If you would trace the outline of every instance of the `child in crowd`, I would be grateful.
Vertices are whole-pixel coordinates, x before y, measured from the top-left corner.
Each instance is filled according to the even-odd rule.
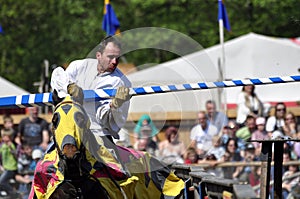
[[[198,156],[195,148],[191,147],[189,147],[186,151],[186,153],[184,155],[184,163],[187,164],[194,164],[198,163]]]
[[[43,152],[39,149],[35,149],[33,150],[32,146],[29,145],[25,143],[22,147],[21,154],[19,155],[18,162],[18,173],[15,178],[19,185],[18,191],[22,196],[23,199],[27,199],[29,195],[30,191],[31,183],[34,175],[34,171],[37,163],[42,157],[43,156]]]
[[[288,168],[288,170],[284,172],[283,177],[282,188],[283,188],[282,192],[283,194],[283,198],[286,199],[291,191],[292,191],[292,188],[296,186],[299,183],[300,177],[298,176],[291,177],[294,176],[292,175],[299,171],[298,165],[289,165]]]
[[[2,173],[0,177],[0,185],[6,188],[9,193],[13,191],[13,187],[9,185],[9,181],[10,179],[14,179],[17,172],[17,148],[16,146],[13,142],[13,133],[14,135],[13,129],[2,129],[1,131],[2,143],[0,147],[0,152],[2,159],[3,172]]]
[[[251,136],[251,140],[265,140],[269,139],[269,135],[267,131],[265,129],[265,123],[266,121],[264,117],[258,117],[256,120],[256,124],[257,130],[254,131]],[[261,152],[262,143],[257,142],[253,142],[253,144],[255,148],[255,154],[258,156]]]

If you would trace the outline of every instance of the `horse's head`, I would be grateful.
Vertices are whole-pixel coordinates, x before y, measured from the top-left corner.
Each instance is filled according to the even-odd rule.
[[[53,129],[53,133],[57,148],[60,154],[66,158],[74,158],[75,155],[79,153],[82,146],[82,139],[84,135],[89,128],[90,124],[89,118],[82,106],[75,102],[68,96],[64,100],[56,106],[55,111],[53,115],[52,121]]]

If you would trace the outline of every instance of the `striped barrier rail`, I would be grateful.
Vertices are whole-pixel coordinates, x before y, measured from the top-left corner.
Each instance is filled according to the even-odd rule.
[[[210,89],[217,88],[222,88],[235,87],[249,85],[257,85],[272,84],[283,83],[300,82],[300,75],[293,75],[291,76],[276,77],[262,78],[255,78],[225,81],[208,82],[190,83],[174,85],[158,86],[154,86],[140,87],[130,88],[130,93],[132,96],[141,95],[160,93],[174,92],[192,90]],[[34,106],[49,106],[53,104],[52,97],[52,93],[39,93],[37,94],[30,94],[4,97],[0,97],[0,108],[22,108]],[[95,90],[84,90],[84,101],[97,101],[103,99],[111,98],[115,96],[116,89],[99,89]]]

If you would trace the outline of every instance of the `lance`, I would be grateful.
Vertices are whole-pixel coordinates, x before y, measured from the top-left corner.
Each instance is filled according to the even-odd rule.
[[[255,78],[234,80],[220,81],[210,82],[188,83],[184,84],[159,86],[154,86],[138,87],[130,88],[130,93],[132,96],[152,94],[160,93],[175,92],[191,90],[213,89],[216,88],[225,88],[242,86],[249,85],[259,85],[270,84],[285,83],[300,82],[300,75],[292,75],[290,76],[275,77],[261,78]],[[22,108],[36,106],[51,106],[53,102],[52,99],[52,92],[46,93],[31,94],[12,96],[4,97],[0,97],[0,108]],[[84,101],[97,101],[114,97],[117,89],[98,89],[96,90],[84,90]]]

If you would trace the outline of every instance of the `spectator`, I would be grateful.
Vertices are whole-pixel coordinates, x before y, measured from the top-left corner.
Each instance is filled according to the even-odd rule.
[[[249,184],[253,187],[259,185],[260,185],[261,168],[261,167],[262,166],[253,166],[251,170],[251,172],[248,177],[248,184]],[[260,193],[260,189],[256,189],[258,190],[255,190],[256,195],[258,196]]]
[[[257,130],[254,131],[251,136],[251,140],[266,140],[270,138],[268,134],[265,129],[265,118],[263,117],[258,117],[256,120],[256,122]],[[258,142],[253,142],[253,144],[255,148],[255,154],[257,155],[261,153],[261,151],[262,143]]]
[[[212,147],[212,140],[213,136],[219,135],[216,127],[208,122],[207,119],[206,114],[204,111],[200,111],[198,114],[198,118],[199,124],[195,125],[192,129],[190,135],[191,142],[190,146],[195,148],[197,152],[198,155],[203,156],[205,155],[208,150]]]
[[[43,119],[38,116],[38,107],[31,107],[29,108],[28,109],[29,113],[29,117],[22,119],[19,125],[18,137],[21,138],[21,143],[25,142],[30,145],[34,148],[39,148],[45,151],[46,150],[49,143],[49,126],[47,122]]]
[[[242,139],[246,142],[251,139],[252,134],[256,129],[255,117],[254,117],[250,115],[249,116],[248,115],[245,123],[245,126],[236,131],[236,136]]]
[[[216,110],[216,106],[215,101],[209,100],[207,102],[206,100],[206,105],[207,117],[209,122],[217,127],[218,132],[220,132],[224,126],[226,126],[228,122],[228,117],[223,113]]]
[[[263,116],[263,105],[259,98],[257,96],[255,92],[255,86],[253,85],[245,85],[247,86],[243,86],[242,91],[238,96],[237,105],[238,105],[237,110],[237,117],[236,119],[238,124],[243,125],[246,120],[247,116],[250,115],[255,118],[259,116]]]
[[[186,151],[184,155],[184,163],[187,164],[194,164],[198,163],[198,161],[199,159],[195,148],[191,147],[189,147]]]
[[[143,114],[139,119],[134,129],[135,136],[135,142],[140,138],[141,134],[141,130],[143,126],[149,126],[151,129],[151,133],[150,137],[156,142],[158,141],[157,136],[158,130],[154,124],[150,116],[146,114]]]
[[[159,143],[159,155],[161,160],[167,164],[170,165],[174,163],[184,163],[183,159],[183,155],[185,151],[185,146],[183,142],[178,140],[179,135],[178,134],[178,130],[176,127],[172,126],[171,126],[166,129],[165,134],[166,140],[163,141]]]
[[[292,138],[296,138],[297,128],[297,121],[295,116],[292,112],[288,112],[285,116],[285,123],[283,127],[283,131],[284,135],[288,136]]]
[[[255,145],[254,147],[253,143],[248,143],[246,146],[245,153],[245,157],[243,161],[246,162],[253,162],[258,160],[258,158],[256,158],[255,149]],[[245,183],[249,183],[249,177],[250,173],[254,170],[253,166],[243,166],[239,174],[238,173],[238,177],[240,181]]]
[[[266,130],[271,138],[273,132],[276,131],[276,130],[281,132],[282,134],[283,132],[283,127],[285,124],[284,117],[285,119],[286,109],[286,105],[282,102],[280,102],[275,105],[275,111],[274,116],[270,116],[267,120],[266,125]]]
[[[222,158],[222,161],[225,162],[238,162],[242,160],[242,158],[240,154],[237,150],[237,143],[236,139],[230,137],[226,144],[225,153]],[[235,167],[224,167],[222,168],[223,170],[224,178],[231,179],[235,178],[238,176],[240,169],[241,168]]]
[[[140,151],[145,151],[154,156],[158,156],[158,146],[156,142],[151,139],[152,129],[148,126],[143,126],[140,130],[140,136],[137,141],[134,145],[134,149]]]
[[[16,181],[19,183],[18,192],[22,194],[23,198],[24,199],[28,198],[30,191],[31,184],[34,174],[35,167],[38,160],[42,158],[43,152],[39,149],[32,150],[32,146],[31,146],[25,143],[22,146],[22,149],[20,155],[19,153],[18,162],[18,172],[15,177]]]
[[[225,149],[222,145],[221,142],[221,138],[218,136],[214,136],[212,139],[213,146],[207,153],[207,155],[209,155],[213,154],[216,159],[217,160],[221,160],[221,159],[225,153]]]
[[[13,132],[14,139],[16,138],[17,134],[17,132],[14,127],[14,122],[12,117],[10,116],[12,115],[4,115],[3,118],[3,128],[6,129],[13,129],[14,134]],[[16,142],[19,144],[20,144],[20,142]],[[16,139],[15,141],[17,141]]]
[[[236,132],[239,128],[239,127],[235,121],[233,120],[229,120],[228,124],[227,125],[223,127],[221,135],[221,143],[224,148],[229,138],[237,138],[236,136]]]
[[[2,145],[0,147],[0,152],[2,159],[2,165],[4,170],[1,175],[0,178],[0,185],[6,188],[8,192],[12,192],[14,187],[10,186],[9,181],[10,179],[14,179],[17,172],[17,148],[15,144],[13,142],[13,130],[11,129],[2,129],[1,132],[2,141]]]
[[[299,171],[298,165],[289,165],[288,168],[288,170],[284,172],[283,176],[282,189],[283,199],[287,199],[289,194],[292,190],[292,188],[296,186],[299,183],[300,179],[299,175],[292,177],[293,175],[294,174]]]

